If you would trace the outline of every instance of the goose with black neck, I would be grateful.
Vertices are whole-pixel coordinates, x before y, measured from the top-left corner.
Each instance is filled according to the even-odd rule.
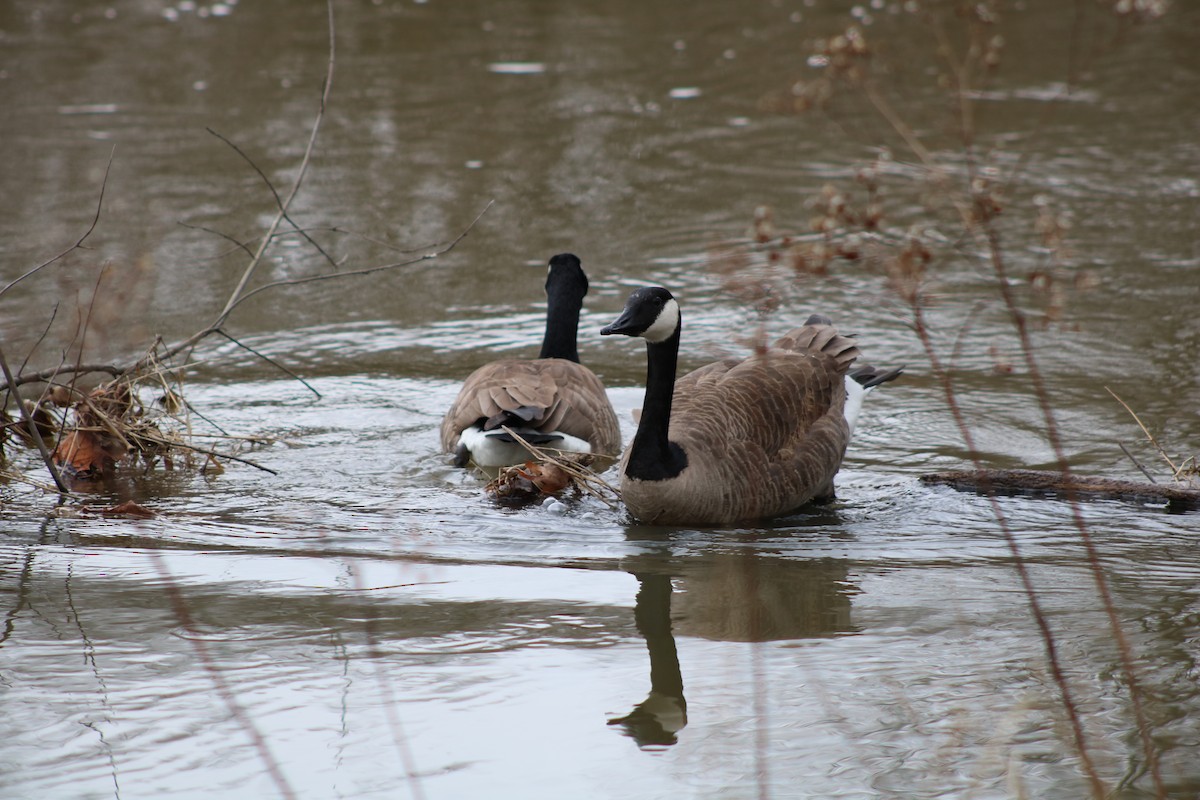
[[[833,499],[833,479],[842,463],[865,393],[901,375],[902,368],[879,370],[865,366],[850,369],[860,353],[853,339],[839,333],[828,319],[816,315],[780,338],[765,352],[743,359],[729,358],[714,362],[675,380],[683,319],[678,302],[665,287],[646,287],[632,293],[620,317],[600,332],[640,337],[646,340],[647,366],[646,391],[638,429],[621,462],[621,494],[631,516],[645,523],[715,525],[749,522],[787,514],[810,502]]]
[[[601,380],[578,360],[577,331],[582,304],[588,290],[588,281],[578,257],[566,252],[550,258],[545,287],[548,303],[544,336],[538,359],[502,359],[483,365],[468,377],[443,420],[440,431],[443,450],[453,453],[456,466],[474,465],[488,469],[523,463],[530,454],[504,427],[528,442],[551,450],[593,454],[611,464],[621,445],[619,425]]]

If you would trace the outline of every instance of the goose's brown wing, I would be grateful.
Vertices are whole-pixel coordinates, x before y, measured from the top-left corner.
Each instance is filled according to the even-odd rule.
[[[850,434],[844,417],[845,375],[858,352],[852,340],[824,324],[799,328],[782,337],[770,351],[744,360],[730,359],[710,364],[676,381],[669,437],[689,453],[689,467],[674,479],[679,485],[673,493],[680,502],[666,514],[715,522],[731,522],[781,514],[832,492],[832,480],[839,468]]]
[[[470,375],[443,420],[441,428],[442,448],[447,451],[454,451],[462,430],[481,421],[519,410],[529,421],[526,426],[546,431],[558,431],[589,441],[595,454],[615,455],[620,447],[619,425],[602,383],[591,370],[575,362],[562,359],[517,360],[507,359],[486,364]]]

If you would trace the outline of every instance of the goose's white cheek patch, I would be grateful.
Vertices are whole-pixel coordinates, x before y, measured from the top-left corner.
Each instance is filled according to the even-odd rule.
[[[642,335],[648,342],[659,343],[664,341],[672,336],[679,324],[680,316],[679,306],[674,299],[669,299],[656,319],[645,331]]]

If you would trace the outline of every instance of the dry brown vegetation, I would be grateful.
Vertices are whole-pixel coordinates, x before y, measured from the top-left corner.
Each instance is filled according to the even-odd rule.
[[[944,94],[949,118],[919,131],[890,90],[899,66],[880,57],[871,29],[856,23],[813,43],[806,63],[821,68],[761,97],[760,109],[778,114],[825,114],[832,118],[852,103],[873,111],[887,133],[874,161],[861,167],[851,184],[825,184],[809,202],[810,220],[782,223],[770,207],[755,209],[746,243],[721,244],[710,249],[709,267],[727,292],[765,314],[774,309],[780,289],[755,263],[786,267],[794,280],[834,280],[847,269],[877,274],[917,337],[975,468],[948,483],[984,492],[1014,560],[1092,797],[1107,798],[1110,792],[1096,763],[1062,653],[1014,531],[996,495],[1013,491],[1013,481],[1035,491],[1048,476],[1060,483],[1057,495],[1071,504],[1073,524],[1092,570],[1097,592],[1119,651],[1122,680],[1129,690],[1135,730],[1156,797],[1167,797],[1136,662],[1118,616],[1104,570],[1078,504],[1090,492],[1114,488],[1073,475],[1031,336],[1034,329],[1070,331],[1070,302],[1074,293],[1094,287],[1092,275],[1074,260],[1070,245],[1071,215],[1056,199],[1040,193],[1030,202],[1013,199],[1027,164],[1024,156],[1001,162],[981,127],[976,103],[1005,67],[1004,15],[1022,13],[997,0],[978,2],[909,3],[904,6],[919,28],[935,61],[924,74],[933,77],[933,90]],[[989,471],[958,399],[953,368],[964,337],[960,333],[951,352],[945,352],[933,332],[928,312],[938,301],[936,286],[939,265],[967,261],[990,274],[999,306],[1007,314],[1019,351],[1011,361],[992,350],[997,373],[1015,373],[1029,381],[1042,418],[1044,437],[1056,456],[1057,472],[1003,475]],[[1089,63],[1114,51],[1140,24],[1165,14],[1168,4],[1155,0],[1106,0],[1075,4],[1075,22],[1070,35],[1070,64],[1060,100],[1075,90]],[[1177,464],[1154,442],[1171,468],[1172,488],[1188,508],[1200,495],[1181,481],[1195,476],[1195,457]],[[889,216],[888,186],[919,195],[922,217],[903,220]],[[1040,249],[1042,262],[1021,276],[1010,265],[1010,251],[1032,240]],[[1127,483],[1118,489],[1125,496],[1136,494]],[[1034,131],[1047,120],[1029,120]],[[1086,29],[1096,41],[1080,40]]]

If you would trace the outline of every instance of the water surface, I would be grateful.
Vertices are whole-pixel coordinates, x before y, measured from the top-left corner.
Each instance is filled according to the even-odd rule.
[[[902,305],[868,266],[840,263],[829,278],[798,277],[747,243],[756,207],[771,206],[779,230],[807,236],[812,199],[828,181],[848,185],[885,143],[896,149],[884,177],[889,224],[944,224],[912,162],[870,104],[848,95],[818,115],[781,114],[774,99],[812,72],[810,46],[864,15],[893,99],[938,153],[956,161],[944,94],[928,84],[929,26],[893,3],[447,3],[435,1],[338,5],[335,83],[316,152],[292,215],[344,270],[392,262],[458,236],[489,203],[493,205],[451,253],[413,268],[266,292],[234,313],[228,331],[305,378],[322,396],[228,342],[208,341],[186,383],[187,400],[223,431],[270,441],[243,454],[278,474],[232,462],[218,475],[160,468],[96,490],[93,508],[132,498],[157,513],[149,520],[104,517],[11,480],[0,488],[0,779],[7,797],[822,797],[1083,797],[1088,787],[1012,554],[987,499],[919,484],[921,473],[967,466],[968,455]],[[219,313],[248,258],[227,236],[253,245],[276,208],[260,177],[207,127],[234,142],[283,191],[297,174],[329,58],[322,4],[127,2],[75,11],[16,1],[1,10],[0,129],[9,161],[0,175],[0,277],[4,284],[72,244],[91,224],[106,163],[113,154],[99,225],[82,249],[4,295],[0,331],[8,359],[42,367],[71,345],[88,308],[88,358],[128,360],[159,335],[175,341]],[[1140,479],[1119,443],[1157,469],[1155,452],[1105,386],[1128,402],[1178,461],[1200,442],[1197,214],[1197,12],[1181,3],[1163,20],[1118,35],[1099,10],[1087,12],[1075,63],[1066,51],[1072,10],[1015,9],[1005,21],[1006,62],[977,105],[989,159],[1020,167],[1002,223],[1009,263],[1072,467],[1081,473]],[[580,254],[591,279],[580,353],[607,383],[628,437],[645,367],[639,344],[597,337],[634,285],[661,282],[682,298],[685,370],[821,310],[857,334],[870,362],[909,365],[904,379],[873,394],[838,482],[838,502],[754,528],[648,529],[592,498],[569,499],[566,512],[500,508],[437,451],[439,420],[469,370],[499,355],[534,355],[542,329],[544,262],[565,249]],[[1082,507],[1134,659],[1154,749],[1168,797],[1197,795],[1198,516],[1102,501]],[[1047,615],[1098,773],[1120,798],[1155,796],[1121,661],[1069,505],[1017,496],[999,500]],[[954,365],[959,399],[987,465],[1046,467],[1056,462],[993,273],[969,250],[935,263],[933,339]],[[1039,194],[1070,211],[1071,263],[1089,275],[1086,291],[1071,292],[1063,321],[1041,327],[1026,275],[1047,263],[1032,224]],[[781,296],[782,309],[764,320],[725,288],[711,253],[732,243]],[[333,269],[296,235],[273,247],[256,281],[281,280]],[[45,483],[36,459],[18,452],[16,473]]]

